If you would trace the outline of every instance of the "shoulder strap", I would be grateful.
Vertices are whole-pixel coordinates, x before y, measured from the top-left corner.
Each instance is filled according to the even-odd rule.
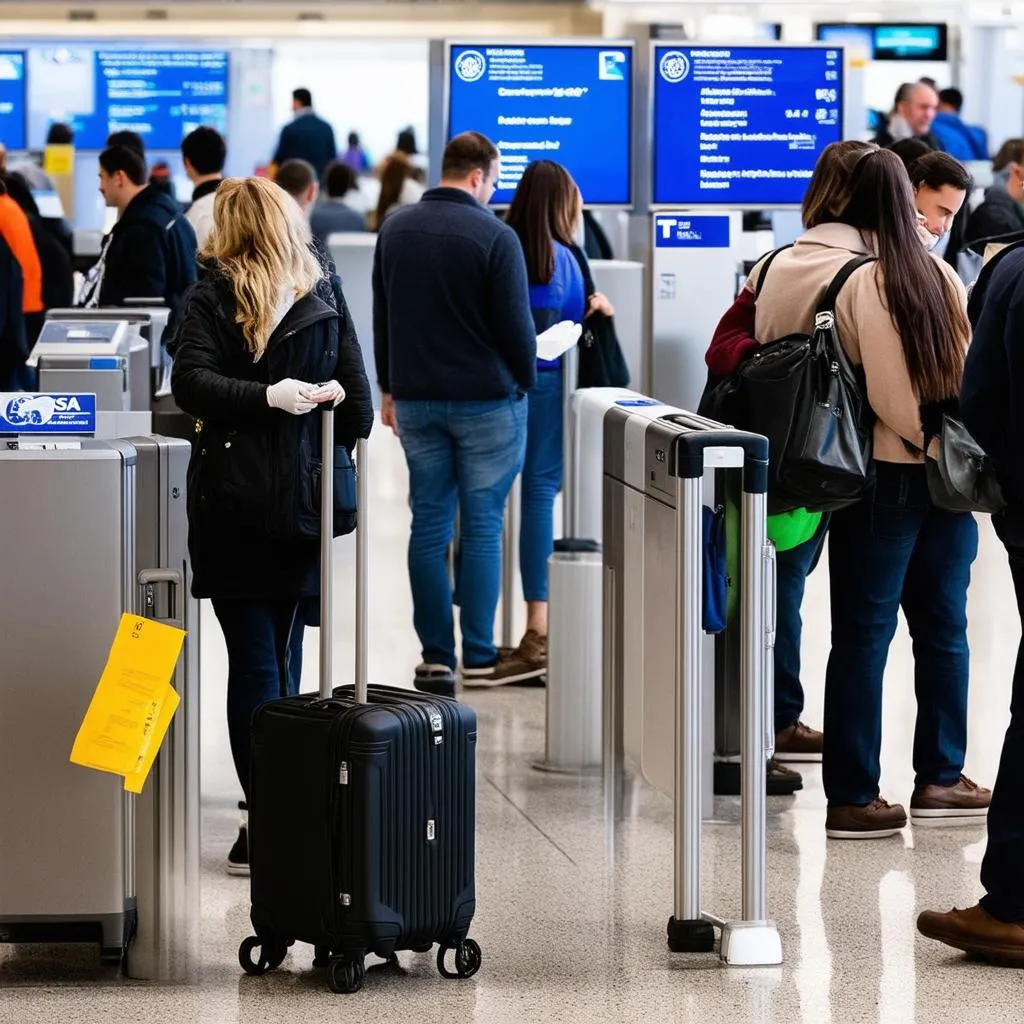
[[[876,261],[877,257],[869,255],[862,255],[853,258],[846,263],[835,276],[819,302],[815,313],[820,314],[826,312],[834,314],[836,302],[840,291],[855,271],[869,263]]]
[[[759,296],[763,287],[767,273],[775,259],[780,253],[793,247],[792,242],[771,252],[763,259],[761,271],[755,289],[754,293],[755,301]]]

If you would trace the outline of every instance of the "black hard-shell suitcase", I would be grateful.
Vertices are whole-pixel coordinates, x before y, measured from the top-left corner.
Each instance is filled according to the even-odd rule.
[[[481,965],[480,948],[467,936],[475,908],[475,712],[454,700],[386,687],[366,687],[366,610],[365,459],[360,457],[357,565],[357,685],[331,689],[331,531],[322,539],[321,658],[320,694],[274,700],[258,709],[253,720],[249,831],[253,936],[242,942],[238,958],[247,974],[261,974],[280,965],[295,940],[315,946],[314,966],[329,968],[330,987],[337,992],[355,992],[362,986],[367,953],[390,959],[400,950],[427,951],[438,945],[437,966],[444,977],[471,977]],[[326,459],[322,490],[322,521],[331,523],[332,460]],[[333,413],[324,412],[324,441],[333,443]],[[445,964],[448,952],[454,951],[454,972]]]

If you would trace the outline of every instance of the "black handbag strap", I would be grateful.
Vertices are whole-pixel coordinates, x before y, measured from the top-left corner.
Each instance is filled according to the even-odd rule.
[[[776,258],[780,253],[793,247],[792,243],[781,247],[769,253],[762,261],[762,267],[754,292],[755,302],[762,290],[769,269]]]
[[[864,265],[876,261],[877,257],[870,255],[862,255],[853,258],[846,263],[835,276],[819,302],[815,313],[820,314],[826,312],[835,314],[835,307],[838,296],[842,288],[853,274]]]

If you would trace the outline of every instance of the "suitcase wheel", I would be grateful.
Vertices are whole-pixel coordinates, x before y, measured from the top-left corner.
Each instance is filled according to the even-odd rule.
[[[279,940],[264,940],[257,936],[249,936],[241,944],[239,950],[239,963],[245,973],[251,976],[259,976],[280,966],[287,954],[288,944]],[[259,958],[254,961],[253,956],[258,947],[260,951]]]
[[[331,963],[329,977],[329,986],[332,992],[339,994],[354,994],[362,988],[365,976],[365,962],[361,959],[351,960],[336,959]]]
[[[442,977],[449,979],[467,979],[473,977],[478,971],[482,962],[482,953],[479,945],[475,940],[467,938],[461,941],[455,948],[455,972],[450,971],[445,964],[448,948],[443,945],[439,947],[437,959],[437,968]]]
[[[331,964],[331,952],[329,947],[323,946],[315,946],[314,951],[314,959],[312,965],[314,969],[321,969],[328,968]]]

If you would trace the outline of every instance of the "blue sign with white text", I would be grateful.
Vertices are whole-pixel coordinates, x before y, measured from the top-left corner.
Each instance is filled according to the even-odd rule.
[[[473,129],[494,140],[501,154],[501,173],[493,203],[509,204],[526,167],[533,160],[546,159],[564,165],[576,181],[587,204],[629,206],[632,201],[631,166],[632,48],[615,42],[605,44],[453,45],[450,50],[448,102],[448,138]]]
[[[61,394],[16,392],[12,393],[0,393],[0,433],[15,434],[70,434],[79,435],[95,433],[97,415],[96,398],[95,394]]]
[[[809,46],[717,47],[702,45],[674,45],[654,47],[654,165],[653,198],[654,204],[686,206],[702,205],[774,207],[800,205],[821,152],[828,145],[843,138],[843,50]]]
[[[730,217],[720,215],[686,216],[666,216],[658,215],[655,221],[655,248],[728,248],[730,244]]]
[[[0,139],[9,152],[26,148],[26,93],[25,52],[2,51],[0,55]]]

